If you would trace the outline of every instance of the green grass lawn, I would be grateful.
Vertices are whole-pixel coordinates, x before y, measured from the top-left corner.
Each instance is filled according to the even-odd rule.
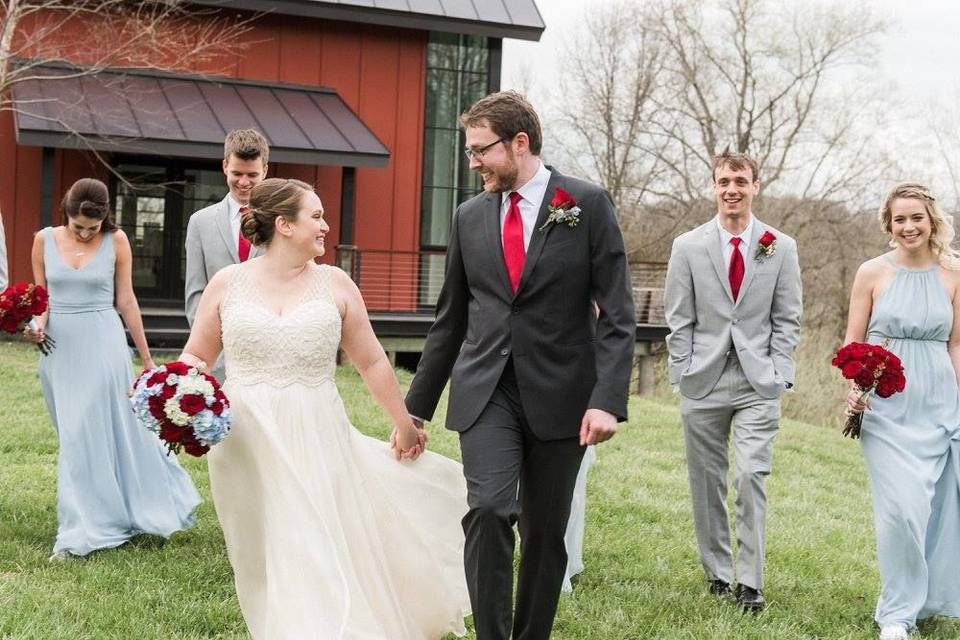
[[[584,571],[572,595],[563,595],[553,637],[561,640],[706,639],[875,639],[872,614],[879,588],[868,490],[858,445],[824,428],[788,421],[781,426],[769,488],[767,583],[768,610],[758,616],[743,615],[733,606],[708,596],[695,550],[678,413],[674,405],[631,399],[631,420],[614,440],[598,448],[599,458],[590,476]],[[165,542],[144,536],[118,549],[91,554],[88,559],[48,563],[56,526],[55,491],[57,442],[45,410],[36,374],[36,351],[27,345],[0,341],[0,640],[57,639],[185,639],[246,637],[212,504],[204,459],[181,458],[206,500],[200,509],[198,526]],[[389,426],[352,370],[342,369],[337,376],[353,422],[365,432],[385,438]],[[960,638],[960,622],[934,619],[921,626],[923,637],[943,640]],[[431,449],[457,458],[456,438],[436,425],[431,430]]]

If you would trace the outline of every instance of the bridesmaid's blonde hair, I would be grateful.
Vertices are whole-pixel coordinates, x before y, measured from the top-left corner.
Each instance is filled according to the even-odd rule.
[[[955,231],[952,217],[945,214],[938,205],[936,200],[927,187],[917,183],[905,182],[897,185],[889,191],[879,211],[879,218],[883,232],[892,236],[892,219],[891,206],[893,201],[897,199],[914,199],[922,202],[931,224],[930,247],[942,266],[954,270],[960,270],[960,252],[951,246],[955,236]],[[890,246],[895,247],[895,242],[891,237]]]

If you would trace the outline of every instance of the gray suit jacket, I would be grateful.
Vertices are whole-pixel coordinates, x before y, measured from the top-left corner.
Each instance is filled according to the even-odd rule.
[[[665,313],[671,332],[667,338],[670,383],[679,385],[680,393],[691,399],[701,399],[713,390],[723,370],[730,350],[734,348],[746,378],[761,397],[776,398],[794,379],[794,351],[799,339],[802,305],[801,282],[796,242],[792,238],[754,218],[755,222],[745,257],[745,273],[738,299],[734,302],[716,220],[712,219],[703,225],[675,239],[668,267],[665,296]],[[776,252],[761,260],[755,258],[759,239],[768,230],[776,236]]]
[[[216,272],[225,267],[239,262],[237,239],[232,232],[229,217],[229,208],[226,196],[222,201],[195,212],[189,219],[186,236],[185,309],[188,322],[192,328],[201,295],[207,284]],[[221,356],[211,372],[218,380],[223,381],[224,373]],[[262,249],[255,246],[251,248],[250,259],[262,253]]]

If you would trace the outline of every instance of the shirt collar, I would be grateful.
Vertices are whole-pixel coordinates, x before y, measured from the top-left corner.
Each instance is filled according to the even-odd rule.
[[[235,218],[239,216],[242,205],[236,201],[232,194],[228,193],[226,198],[227,202],[229,216],[232,218]]]
[[[751,237],[752,228],[754,223],[754,217],[751,213],[750,220],[742,233],[736,236],[724,228],[720,221],[719,215],[715,216],[715,220],[720,233],[721,240],[723,245],[729,244],[731,238],[738,237],[742,239],[746,245],[748,244]]]
[[[536,202],[538,198],[542,200],[542,196],[545,192],[552,172],[541,162],[539,162],[539,168],[527,183],[515,190],[520,194],[523,199],[531,203]],[[501,193],[501,205],[505,204],[509,198],[510,191]]]

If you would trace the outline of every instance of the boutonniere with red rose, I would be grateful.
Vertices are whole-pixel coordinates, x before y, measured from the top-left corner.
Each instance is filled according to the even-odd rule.
[[[549,215],[546,222],[538,229],[542,231],[551,224],[558,224],[563,223],[572,228],[576,227],[580,222],[580,218],[581,210],[576,201],[570,194],[558,186],[548,207]]]
[[[764,232],[764,233],[759,240],[757,250],[755,256],[755,260],[762,262],[765,259],[772,256],[776,251],[777,238],[770,230]]]

